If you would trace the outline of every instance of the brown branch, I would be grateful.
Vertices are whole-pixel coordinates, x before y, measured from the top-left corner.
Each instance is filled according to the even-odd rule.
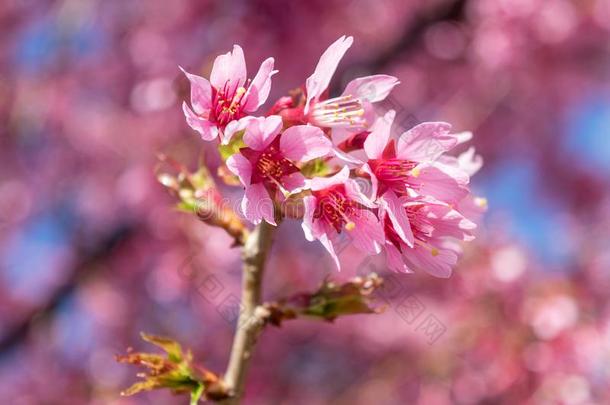
[[[223,402],[227,404],[239,404],[243,392],[247,368],[258,337],[263,327],[266,310],[261,306],[262,280],[266,257],[272,243],[273,234],[275,227],[263,221],[254,230],[249,236],[243,249],[243,266],[241,300],[241,310],[234,339],[229,362],[224,378],[224,382],[231,393],[231,398]]]
[[[223,228],[234,240],[233,246],[243,246],[248,235],[248,231],[237,214],[223,198],[208,168],[201,162],[196,172],[191,172],[183,165],[174,159],[163,154],[158,154],[158,158],[162,164],[167,164],[179,174],[175,175],[160,171],[160,167],[156,168],[158,181],[170,191],[179,201],[177,207],[183,211],[196,214],[201,221],[211,226]]]
[[[77,246],[77,251],[80,259],[68,272],[67,278],[63,284],[57,288],[47,301],[41,306],[32,311],[23,320],[16,324],[0,338],[0,355],[24,343],[27,336],[35,326],[51,319],[61,304],[75,292],[86,279],[90,277],[99,267],[94,265],[107,259],[110,254],[120,245],[130,238],[137,229],[137,224],[125,224],[114,229],[92,247]]]

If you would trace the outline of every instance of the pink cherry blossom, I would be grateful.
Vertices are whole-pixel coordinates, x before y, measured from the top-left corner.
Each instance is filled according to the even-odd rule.
[[[271,78],[277,71],[273,70],[274,58],[268,58],[261,65],[258,72],[252,81],[248,80],[243,50],[240,46],[234,44],[233,51],[219,56],[215,59],[209,81],[202,77],[187,72],[181,68],[191,83],[191,108],[184,101],[183,109],[187,122],[191,128],[198,132],[205,141],[214,140],[220,133],[223,143],[228,143],[234,133],[244,128],[248,119],[247,114],[256,111],[266,100],[269,94],[271,86]]]
[[[349,177],[350,171],[345,165],[340,171],[332,177],[311,179],[310,186],[312,195],[304,197],[303,201],[305,209],[302,226],[308,241],[319,240],[331,255],[338,269],[340,269],[340,263],[334,246],[344,229],[355,247],[369,254],[379,254],[385,239],[381,223],[371,209],[376,207],[361,191],[357,183]]]
[[[313,74],[306,80],[305,89],[306,93],[304,103],[298,103],[291,105],[287,105],[285,100],[274,106],[273,110],[282,115],[287,121],[309,123],[324,128],[331,128],[338,133],[342,131],[356,132],[364,130],[374,121],[376,116],[372,104],[384,100],[395,86],[399,83],[395,77],[386,75],[374,75],[353,79],[346,87],[344,91],[340,96],[328,99],[326,95],[330,83],[339,63],[354,41],[352,37],[342,36],[327,48],[321,56]]]
[[[346,235],[355,247],[368,254],[379,254],[384,246],[390,268],[401,271],[423,269],[438,276],[448,276],[460,252],[456,239],[468,240],[474,224],[471,219],[480,217],[485,208],[484,201],[472,196],[468,187],[469,179],[483,164],[472,148],[457,157],[446,155],[451,149],[473,137],[470,133],[451,133],[451,126],[443,122],[424,122],[395,138],[391,134],[395,111],[378,116],[372,104],[386,98],[399,81],[394,76],[372,75],[351,80],[339,97],[327,99],[329,85],[340,61],[353,43],[353,37],[342,36],[323,53],[312,75],[306,80],[305,89],[279,98],[265,118],[251,115],[268,97],[273,73],[273,58],[266,59],[251,83],[246,81],[246,70],[242,49],[237,45],[231,52],[216,58],[209,82],[204,78],[185,72],[191,83],[191,109],[185,102],[184,109],[188,124],[209,141],[219,135],[223,143],[228,143],[234,133],[243,130],[244,147],[225,161],[227,168],[238,177],[245,189],[240,210],[251,223],[258,224],[263,220],[276,226],[276,214],[303,219],[302,227],[308,240],[319,240],[330,253],[339,269],[340,265],[335,247],[340,238]],[[301,171],[303,163],[319,158],[313,167],[323,167],[312,179],[307,179]],[[275,209],[292,194],[299,209],[289,214]],[[370,179],[372,192],[366,197],[351,176]],[[336,175],[323,176],[328,171]]]
[[[386,75],[376,75],[357,78],[348,83],[342,95],[338,97],[322,100],[322,95],[327,89],[339,63],[353,42],[353,38],[342,36],[328,47],[321,57],[312,75],[308,77],[305,86],[307,94],[304,110],[307,121],[320,127],[346,129],[353,131],[360,131],[368,127],[368,123],[374,121],[375,113],[371,104],[385,99],[399,82],[395,77]]]
[[[391,211],[387,209],[387,203],[382,204],[379,215],[382,219],[386,239],[385,250],[388,267],[395,271],[406,272],[421,270],[438,277],[449,277],[461,253],[461,246],[455,241],[460,240],[468,241],[474,239],[472,232],[476,227],[475,223],[467,219],[448,204],[431,199],[418,199],[405,202]],[[406,229],[406,241],[403,235],[399,235],[398,229]],[[395,216],[399,208],[405,214],[399,217]],[[383,201],[393,201],[391,197]],[[391,194],[390,190],[385,194]]]
[[[396,230],[403,241],[407,242],[407,235],[409,231],[406,226],[408,222],[403,209],[396,210],[402,197],[419,195],[428,196],[449,203],[457,203],[467,196],[469,192],[467,185],[469,181],[468,173],[462,169],[457,159],[448,157],[443,158],[443,154],[467,138],[464,134],[450,134],[450,124],[439,122],[422,123],[403,134],[396,143],[390,136],[390,130],[395,115],[394,111],[389,111],[384,117],[379,119],[364,142],[364,150],[368,159],[361,169],[370,176],[372,185],[372,198],[381,200],[390,214],[397,218]]]
[[[354,79],[348,83],[344,91],[340,96],[324,100],[320,99],[319,96],[310,98],[308,87],[308,100],[312,105],[311,111],[307,116],[308,122],[321,127],[332,128],[338,140],[342,140],[348,134],[365,130],[374,122],[377,116],[372,104],[384,100],[399,82],[395,77],[386,75],[373,75]],[[307,106],[304,113],[308,114]]]
[[[287,194],[301,190],[305,187],[305,179],[297,166],[297,162],[304,162],[327,155],[331,150],[331,142],[318,127],[301,125],[290,127],[280,134],[282,127],[282,117],[275,116],[252,118],[246,128],[243,140],[247,147],[240,149],[240,152],[229,157],[226,163],[228,168],[237,176],[245,187],[245,193],[241,203],[242,211],[246,218],[253,223],[257,224],[263,219],[269,223],[275,225],[273,200],[279,192]]]
[[[386,75],[375,75],[357,78],[348,83],[343,93],[338,97],[322,100],[322,95],[326,91],[340,61],[353,42],[353,38],[343,36],[333,43],[322,55],[314,72],[306,81],[306,103],[304,109],[304,113],[308,121],[315,125],[341,130],[360,131],[367,128],[375,118],[375,113],[371,104],[384,100],[399,82],[395,77]]]

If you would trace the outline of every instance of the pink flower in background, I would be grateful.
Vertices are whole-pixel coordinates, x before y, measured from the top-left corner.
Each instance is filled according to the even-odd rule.
[[[275,198],[279,191],[286,194],[300,190],[305,186],[305,178],[295,164],[326,156],[331,150],[331,142],[318,127],[300,125],[288,128],[281,135],[282,125],[282,119],[278,116],[271,116],[266,118],[253,118],[247,125],[243,140],[247,147],[241,148],[240,152],[229,157],[226,163],[228,168],[237,176],[245,187],[245,194],[242,200],[242,210],[247,219],[256,224],[263,219],[275,226],[273,201],[268,197]]]
[[[269,94],[271,86],[271,77],[278,72],[273,70],[274,58],[268,58],[261,65],[258,72],[252,81],[248,80],[244,56],[242,48],[234,44],[233,51],[219,56],[215,59],[209,81],[202,77],[188,73],[181,68],[191,83],[191,102],[192,110],[184,101],[183,109],[187,122],[191,128],[198,132],[205,141],[213,140],[220,134],[223,143],[228,143],[234,133],[242,129],[247,123],[247,114],[256,111],[266,100]]]
[[[377,217],[371,210],[376,207],[361,191],[357,183],[349,178],[350,170],[345,165],[338,174],[327,178],[315,178],[310,180],[311,196],[304,197],[303,201],[305,209],[302,226],[308,241],[319,240],[331,255],[339,270],[340,264],[334,246],[340,234],[346,230],[355,247],[369,254],[378,254],[384,242],[384,236],[382,227]]]
[[[468,241],[474,239],[472,232],[476,227],[475,223],[467,219],[449,205],[432,199],[415,199],[404,203],[392,211],[388,210],[386,205],[382,203],[379,214],[382,219],[386,239],[385,246],[386,258],[388,267],[395,271],[404,272],[411,272],[415,270],[421,270],[438,277],[449,277],[461,253],[461,248],[456,240]],[[406,235],[406,239],[396,231],[402,228]],[[405,214],[400,217],[395,216],[399,210]]]

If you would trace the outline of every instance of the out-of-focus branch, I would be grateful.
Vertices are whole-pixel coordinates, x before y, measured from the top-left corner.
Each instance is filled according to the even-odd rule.
[[[372,72],[384,71],[389,64],[396,60],[398,55],[404,54],[415,48],[420,42],[426,30],[431,26],[439,22],[449,20],[460,20],[463,16],[468,0],[453,0],[451,1],[441,2],[438,6],[423,13],[416,18],[412,24],[406,24],[403,31],[393,43],[371,59],[362,61],[357,61],[353,64],[342,69],[338,74],[342,76],[347,71],[355,67],[359,70],[365,69]],[[342,84],[338,81],[334,81],[335,88],[331,89],[330,94],[339,94],[342,90],[339,88]]]
[[[395,59],[398,54],[406,52],[414,48],[419,42],[428,28],[436,23],[447,20],[459,20],[463,15],[467,0],[455,0],[442,3],[437,7],[423,14],[416,19],[414,24],[407,26],[397,41],[390,47],[376,57],[370,65],[372,71],[377,71],[382,70]]]
[[[247,368],[258,337],[265,323],[266,311],[261,305],[262,281],[267,254],[272,244],[273,234],[275,227],[263,221],[255,228],[246,241],[243,251],[243,266],[241,300],[241,310],[233,343],[229,363],[224,378],[224,382],[231,394],[231,398],[226,400],[225,404],[235,404],[239,403],[244,387]]]
[[[32,328],[38,323],[51,318],[55,311],[67,297],[73,294],[84,279],[91,276],[91,269],[97,268],[94,264],[104,259],[122,243],[132,235],[137,228],[135,225],[124,225],[113,230],[92,248],[83,248],[80,255],[81,259],[72,267],[66,280],[50,297],[46,303],[32,311],[30,315],[25,318],[6,333],[0,340],[0,354],[12,349],[22,343],[29,333]]]

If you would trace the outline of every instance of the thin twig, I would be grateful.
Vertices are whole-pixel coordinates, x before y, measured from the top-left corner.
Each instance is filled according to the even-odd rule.
[[[224,378],[224,382],[227,388],[231,393],[231,398],[223,403],[228,404],[239,404],[243,392],[247,368],[254,349],[255,344],[264,324],[262,314],[264,310],[261,306],[262,280],[266,257],[272,243],[273,232],[275,227],[263,221],[254,230],[249,236],[243,249],[243,263],[241,308],[229,362]]]
[[[76,255],[79,259],[68,271],[68,275],[62,284],[51,294],[49,299],[44,304],[32,311],[22,320],[11,327],[0,338],[0,355],[12,350],[21,345],[27,343],[27,336],[36,326],[51,320],[60,306],[81,287],[83,283],[91,277],[100,267],[95,265],[106,260],[117,248],[135,234],[138,228],[138,224],[124,224],[115,228],[90,247],[80,244],[79,234],[75,233],[76,237],[74,242]]]
[[[453,1],[442,2],[430,9],[426,9],[419,15],[414,20],[413,24],[405,24],[404,29],[394,42],[383,48],[377,55],[365,60],[355,61],[350,65],[341,65],[335,77],[342,77],[344,82],[353,78],[349,76],[363,71],[372,72],[384,71],[391,64],[415,50],[420,43],[427,29],[436,23],[444,21],[459,21],[463,19],[468,2],[468,0],[451,0]],[[330,90],[330,94],[338,94],[342,91],[341,87],[343,83],[339,80],[335,80],[333,86]]]

